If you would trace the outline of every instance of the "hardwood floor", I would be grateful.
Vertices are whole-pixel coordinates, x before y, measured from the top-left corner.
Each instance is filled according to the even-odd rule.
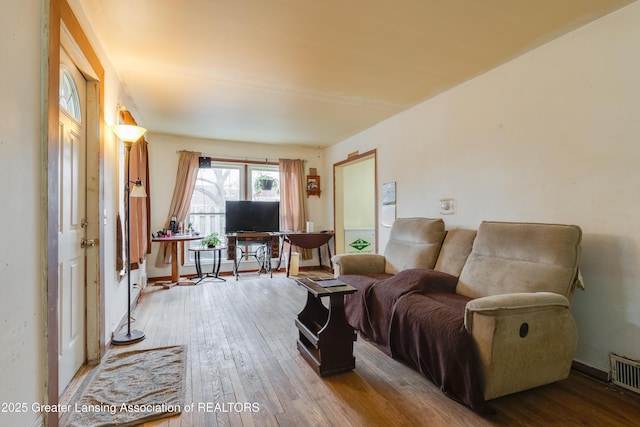
[[[224,282],[206,280],[195,286],[177,286],[168,290],[153,286],[147,288],[133,315],[136,319],[134,327],[146,332],[146,339],[138,344],[111,348],[115,352],[182,344],[188,346],[186,402],[194,405],[194,410],[179,416],[147,423],[143,426],[183,427],[202,426],[513,426],[627,426],[640,424],[640,396],[594,380],[574,371],[568,380],[491,401],[492,414],[481,416],[451,400],[420,374],[399,362],[390,358],[360,338],[355,344],[356,370],[325,378],[318,377],[296,350],[297,330],[293,321],[307,298],[304,290],[282,274],[275,274],[273,278],[229,280]]]

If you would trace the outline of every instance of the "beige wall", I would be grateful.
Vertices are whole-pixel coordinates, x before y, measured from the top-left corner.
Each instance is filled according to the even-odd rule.
[[[240,159],[248,158],[252,160],[265,159],[276,161],[280,158],[305,159],[305,174],[310,168],[316,168],[321,172],[323,167],[323,153],[318,149],[300,146],[289,146],[249,143],[245,142],[213,140],[183,137],[159,134],[150,134],[148,138],[149,144],[149,150],[151,201],[151,230],[156,231],[162,229],[167,216],[175,182],[177,170],[178,156],[177,151],[184,150],[200,152],[207,156]],[[321,175],[321,197],[313,196],[307,198],[309,218],[314,224],[315,230],[319,231],[325,229],[328,223],[323,207],[323,203],[326,199],[326,187],[329,181],[329,177]],[[147,260],[147,274],[149,278],[171,276],[170,265],[165,266],[157,264],[159,244],[152,243],[152,253]],[[195,268],[191,266],[185,266],[180,270],[185,274],[195,275]],[[227,272],[232,270],[231,263],[224,261],[220,271]],[[302,265],[312,264],[312,261],[303,261]]]
[[[4,5],[0,17],[0,53],[3,83],[0,87],[0,107],[4,113],[0,117],[0,177],[5,184],[0,187],[0,197],[2,201],[3,243],[0,247],[0,326],[0,365],[3,369],[0,391],[0,402],[26,402],[29,407],[28,412],[0,413],[0,425],[37,425],[43,420],[30,409],[33,403],[44,402],[46,376],[45,331],[45,243],[46,192],[44,188],[46,160],[43,148],[43,106],[42,93],[47,77],[43,60],[48,54],[43,39],[43,28],[48,19],[43,15],[42,2],[14,2]],[[99,243],[104,246],[106,255],[102,267],[105,271],[106,317],[103,327],[108,338],[126,312],[126,281],[120,281],[115,271],[115,215],[119,208],[116,171],[119,152],[114,137],[108,130],[104,136],[104,159],[105,239]],[[71,5],[105,68],[105,121],[108,126],[114,122],[116,104],[126,98],[118,78],[74,0]]]
[[[455,198],[456,214],[443,217],[448,227],[476,228],[482,220],[529,221],[579,224],[585,232],[581,267],[586,283],[586,291],[576,293],[572,309],[578,324],[580,339],[576,359],[608,372],[608,352],[613,351],[640,360],[640,215],[640,119],[640,54],[640,4],[636,3],[550,43],[373,127],[326,150],[328,164],[344,159],[352,151],[378,149],[378,182],[396,181],[398,189],[398,217],[418,216],[439,217],[439,198]],[[389,237],[381,233],[381,251]]]
[[[0,391],[0,402],[40,402],[44,392],[44,359],[42,292],[43,281],[42,272],[44,267],[41,210],[42,169],[41,162],[41,68],[42,34],[40,2],[11,2],[11,5],[3,5],[0,15],[0,61],[2,65],[0,91],[0,172],[0,199],[2,203],[2,241],[0,249],[0,364],[3,370]],[[30,411],[25,414],[0,414],[0,425],[30,425],[38,416]]]

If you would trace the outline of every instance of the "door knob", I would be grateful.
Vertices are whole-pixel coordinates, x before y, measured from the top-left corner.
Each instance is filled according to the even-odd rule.
[[[96,246],[96,241],[92,239],[90,240],[84,239],[84,237],[81,241],[81,248],[94,247]]]

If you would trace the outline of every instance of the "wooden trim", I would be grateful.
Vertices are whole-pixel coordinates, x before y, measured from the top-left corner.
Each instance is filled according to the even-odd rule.
[[[610,381],[608,372],[603,371],[575,360],[572,363],[572,369],[604,382],[608,382]]]
[[[90,65],[97,74],[100,80],[103,82],[104,70],[97,55],[91,46],[90,42],[79,23],[67,1],[63,0],[59,0],[60,4],[60,19],[67,28]]]
[[[350,163],[369,156],[373,155],[375,156],[377,151],[378,150],[374,149],[364,153],[352,156],[346,159],[336,163],[333,164],[334,168],[337,166],[342,166],[345,164]]]
[[[48,5],[48,50],[46,57],[47,87],[47,95],[43,102],[46,106],[46,135],[43,141],[45,154],[43,169],[47,171],[46,180],[42,186],[44,194],[42,198],[46,214],[45,235],[46,241],[43,246],[45,248],[47,311],[45,330],[47,331],[46,346],[47,358],[46,403],[52,405],[58,405],[58,285],[58,238],[59,189],[58,163],[60,146],[59,133],[59,102],[60,42],[60,0],[49,0]],[[58,427],[58,414],[52,411],[45,414],[47,426]]]

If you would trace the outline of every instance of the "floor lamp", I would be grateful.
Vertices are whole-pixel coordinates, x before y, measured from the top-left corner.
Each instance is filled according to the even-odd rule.
[[[123,142],[126,150],[126,179],[125,190],[126,194],[125,203],[125,217],[126,225],[125,229],[126,241],[127,275],[127,282],[128,286],[127,291],[127,331],[116,334],[110,342],[114,345],[126,345],[138,342],[145,338],[144,332],[137,330],[131,330],[131,246],[130,223],[130,197],[146,197],[146,193],[139,177],[135,182],[130,181],[130,153],[133,145],[147,130],[138,126],[128,125],[115,125],[111,127],[113,131]],[[130,185],[133,184],[133,189]]]

